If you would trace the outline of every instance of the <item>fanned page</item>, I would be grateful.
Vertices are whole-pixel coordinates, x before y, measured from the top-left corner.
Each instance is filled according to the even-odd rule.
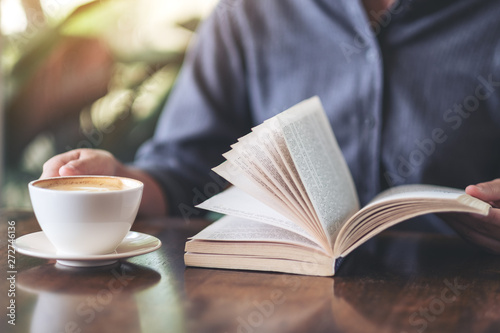
[[[279,121],[274,117],[260,125],[252,129],[259,141],[265,146],[265,150],[274,165],[291,191],[299,202],[302,208],[311,219],[311,223],[317,228],[320,228],[321,224],[298,173],[288,150],[285,139],[281,130],[277,130],[280,128]]]
[[[294,232],[275,226],[253,220],[241,218],[233,216],[225,216],[220,219],[189,239],[226,242],[270,242],[275,243],[296,245],[300,247],[306,247],[323,253],[327,255],[322,248],[312,241]],[[272,255],[268,253],[265,255]]]
[[[487,203],[468,195],[464,191],[452,188],[430,185],[406,185],[389,189],[381,193],[348,220],[339,233],[338,241],[335,245],[334,252],[335,257],[344,257],[367,240],[384,230],[402,221],[418,216],[431,213],[452,212],[474,213],[483,215],[487,215],[491,206]]]
[[[299,225],[291,221],[276,211],[235,186],[233,186],[228,189],[210,198],[197,206],[197,207],[215,212],[240,218],[253,220],[268,224],[286,230],[290,231],[319,245],[320,247],[325,248],[317,238],[313,237]],[[330,248],[326,247],[328,254],[333,254]]]
[[[334,137],[318,98],[312,98],[282,113],[281,115],[290,113],[290,117],[281,119],[277,116],[252,129],[252,132],[239,139],[224,156],[226,161],[213,169],[217,173],[234,185],[295,223],[303,229],[324,248],[331,252],[333,248],[333,241],[341,223],[358,208],[358,202],[351,177]],[[296,142],[293,137],[286,138],[282,129],[294,127],[298,130],[292,134],[303,137],[307,131],[311,140],[302,145],[303,150],[295,149],[295,153],[304,155],[293,157],[288,144]],[[319,176],[310,180],[319,184],[305,184],[302,179],[305,175],[309,179],[310,173],[319,173],[330,167],[333,171],[326,173],[325,178],[332,177],[326,181]],[[307,163],[307,170],[301,165],[301,173],[295,164],[296,160]],[[324,160],[326,155],[327,162],[322,164],[323,169],[318,169],[318,160]],[[306,126],[295,125],[295,121],[310,121]],[[325,215],[327,202],[331,208]],[[318,213],[318,207],[322,208],[322,217]],[[310,192],[315,194],[314,201],[310,196]],[[304,113],[304,117],[295,117],[300,113]],[[312,158],[311,153],[321,155]],[[343,188],[339,189],[335,185]]]
[[[280,196],[270,190],[266,190],[268,187],[262,180],[254,181],[240,168],[229,161],[225,161],[220,165],[212,169],[219,175],[227,180],[239,189],[243,191],[256,200],[272,209],[297,225],[307,232],[310,236],[313,239],[324,248],[329,250],[332,254],[332,249],[325,234],[316,228],[313,224],[304,222],[300,217],[290,210],[286,202],[284,202]],[[203,203],[198,207],[210,210],[213,208],[209,207],[216,199],[218,202],[218,207],[214,211],[222,213],[219,209],[223,206],[222,201],[228,197],[225,192],[223,192],[207,200],[206,205]],[[243,214],[249,214],[248,210],[252,211],[256,211],[260,208],[256,205],[252,208],[250,200],[246,206],[231,200],[236,205],[233,211],[246,212]],[[276,213],[260,221],[265,222],[269,222],[276,218]],[[229,215],[229,207],[225,204],[225,209]],[[261,210],[261,215],[265,214],[266,210]],[[236,216],[245,217],[245,215],[238,214]],[[219,200],[222,196],[223,200]]]
[[[238,143],[232,146],[232,150],[223,155],[228,162],[232,163],[244,173],[249,178],[254,180],[254,182],[267,192],[272,193],[286,206],[287,210],[294,215],[296,220],[300,220],[303,223],[307,224],[310,219],[300,206],[293,194],[287,187],[283,179],[279,174],[276,168],[271,163],[263,148],[256,145]]]
[[[234,185],[295,223],[303,229],[324,248],[328,248],[332,251],[334,242],[342,224],[359,209],[358,199],[352,178],[318,97],[314,97],[302,102],[257,126],[247,135],[241,138],[224,156],[227,160],[213,170]]]
[[[304,186],[325,233],[329,239],[329,243],[333,245],[343,223],[359,209],[359,204],[353,180],[318,97],[314,97],[300,103],[276,116],[279,122],[289,152],[293,160],[294,165]]]
[[[285,140],[280,130],[278,130],[278,124],[276,119],[272,118],[268,121],[252,129],[252,134],[240,138],[238,143],[232,146],[234,150],[240,148],[248,153],[248,158],[256,163],[258,168],[268,175],[270,180],[292,205],[294,209],[300,212],[304,219],[304,222],[314,227],[319,226],[319,221],[301,182],[297,174],[287,150]]]

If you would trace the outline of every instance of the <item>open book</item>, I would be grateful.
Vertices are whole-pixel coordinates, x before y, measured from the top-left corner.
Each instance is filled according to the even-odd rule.
[[[491,205],[466,194],[462,190],[428,185],[408,185],[396,187],[382,192],[364,207],[360,209],[356,190],[350,173],[318,97],[312,97],[271,118],[253,129],[251,133],[239,139],[224,156],[227,160],[212,170],[234,185],[228,189],[197,206],[226,215],[186,242],[185,264],[189,266],[288,272],[297,274],[326,276],[333,275],[345,256],[369,239],[384,230],[402,221],[418,215],[440,212],[467,212],[487,215]]]

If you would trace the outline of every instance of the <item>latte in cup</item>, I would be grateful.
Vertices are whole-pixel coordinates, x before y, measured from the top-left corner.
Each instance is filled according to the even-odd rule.
[[[100,192],[111,191],[116,191],[130,189],[137,185],[132,179],[125,180],[120,178],[110,177],[64,177],[66,178],[49,179],[35,183],[34,186],[53,190],[70,191]]]
[[[142,197],[143,183],[136,180],[122,177],[100,176],[73,176],[69,177],[59,177],[37,180],[30,183],[28,187],[31,201],[36,218],[41,228],[58,253],[64,254],[87,255],[96,255],[113,253],[126,236],[135,220]]]

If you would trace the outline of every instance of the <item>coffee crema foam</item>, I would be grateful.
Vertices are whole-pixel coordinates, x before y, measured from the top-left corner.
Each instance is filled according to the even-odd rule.
[[[134,188],[133,184],[126,184],[121,179],[117,178],[95,177],[96,178],[88,177],[77,177],[73,178],[70,177],[66,178],[62,178],[41,180],[33,184],[35,186],[52,190],[67,191],[97,192],[104,192],[124,190]],[[135,181],[131,180],[129,181],[135,184]]]

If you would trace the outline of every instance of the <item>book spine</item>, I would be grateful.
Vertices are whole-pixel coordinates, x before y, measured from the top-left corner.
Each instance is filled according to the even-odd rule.
[[[340,266],[343,262],[345,258],[346,257],[339,257],[334,260],[334,274],[337,273],[339,268],[340,268]]]

